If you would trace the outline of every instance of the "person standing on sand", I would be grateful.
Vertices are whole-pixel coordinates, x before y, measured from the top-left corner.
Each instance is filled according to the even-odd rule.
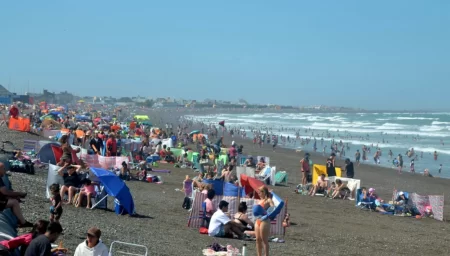
[[[352,162],[351,162],[349,158],[348,157],[345,161],[345,166],[344,170],[345,168],[347,178],[349,178],[353,179],[354,175],[354,166]]]
[[[415,173],[414,160],[413,158],[410,163],[410,171],[411,173]]]
[[[356,162],[359,167],[360,164],[360,159],[361,155],[358,149],[355,154],[355,156]]]
[[[401,154],[399,154],[397,159],[398,161],[398,173],[400,174],[402,173],[403,163],[403,159]]]
[[[333,152],[327,160],[327,176],[330,177],[336,176],[335,165],[335,155]]]
[[[309,159],[309,153],[305,153],[305,154],[304,158],[300,161],[301,166],[302,180],[302,184],[304,187],[307,183],[307,178],[309,174],[310,170]]]

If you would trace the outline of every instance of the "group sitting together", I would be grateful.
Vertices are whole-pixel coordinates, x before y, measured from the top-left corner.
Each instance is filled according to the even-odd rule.
[[[257,254],[262,255],[263,248],[266,256],[268,254],[269,250],[270,220],[267,214],[271,208],[274,208],[274,203],[271,198],[271,194],[265,186],[263,186],[257,190],[260,200],[258,205],[254,206],[253,210],[253,214],[255,217],[255,221],[250,220],[247,214],[247,206],[246,202],[240,202],[238,212],[232,217],[228,211],[229,202],[221,200],[217,210],[212,200],[215,198],[215,193],[213,189],[208,190],[207,194],[207,198],[204,202],[206,210],[206,219],[204,220],[204,224],[208,229],[209,236],[218,237],[238,238],[246,240],[256,236]],[[262,211],[257,213],[256,211]]]
[[[312,186],[309,192],[310,197],[311,196],[315,196],[316,194],[320,194],[326,197],[328,197],[332,199],[351,199],[355,198],[353,196],[354,192],[351,191],[347,185],[339,179],[335,179],[337,180],[335,182],[331,182],[330,186],[328,186],[328,182],[325,178],[325,174],[322,174],[318,179],[315,185]]]

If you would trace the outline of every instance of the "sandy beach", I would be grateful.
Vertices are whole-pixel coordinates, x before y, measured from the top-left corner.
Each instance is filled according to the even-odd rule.
[[[301,181],[299,162],[303,154],[290,149],[277,148],[274,153],[271,147],[255,148],[251,141],[225,135],[224,142],[228,146],[233,139],[239,144],[244,145],[244,154],[268,156],[277,170],[287,171],[289,175],[288,186],[277,186],[273,188],[277,194],[286,199],[289,212],[291,216],[292,226],[287,229],[284,243],[271,243],[271,255],[449,255],[450,251],[448,244],[450,240],[448,222],[441,222],[431,219],[416,220],[412,218],[388,216],[359,210],[355,206],[354,201],[342,200],[331,200],[319,197],[302,196],[294,193],[295,186]],[[88,228],[97,225],[103,232],[102,240],[108,245],[115,240],[147,245],[152,255],[201,255],[201,250],[214,242],[242,247],[243,242],[238,240],[211,238],[187,227],[188,212],[181,207],[184,194],[175,190],[182,188],[182,182],[186,175],[196,175],[191,169],[179,169],[167,164],[160,164],[159,169],[171,170],[171,174],[161,174],[165,184],[151,184],[135,181],[126,182],[133,195],[139,217],[118,216],[112,211],[114,202],[110,199],[108,203],[110,211],[98,210],[89,210],[66,206],[61,221],[65,232],[61,238],[72,253],[83,239]],[[361,179],[362,186],[375,188],[381,197],[390,200],[394,188],[425,195],[439,194],[450,195],[450,179],[431,178],[405,173],[399,175],[392,169],[363,164],[355,169],[355,178]],[[45,197],[46,170],[40,170],[35,176],[13,173],[10,178],[15,190],[28,192],[28,199],[21,205],[26,218],[32,221],[42,218],[49,219],[48,209],[49,203]],[[147,113],[156,125],[167,123],[176,124],[181,115],[201,113],[198,111],[192,112],[169,110],[154,110]],[[319,154],[312,154],[311,158],[314,163],[325,164],[325,157]],[[255,255],[255,242],[247,242],[249,255]],[[22,146],[24,134],[15,134],[17,146]],[[445,220],[450,217],[449,204],[446,200],[444,214]],[[0,140],[9,133],[15,132],[1,130]],[[207,110],[213,114],[221,110]],[[343,165],[343,161],[338,160],[336,165]]]

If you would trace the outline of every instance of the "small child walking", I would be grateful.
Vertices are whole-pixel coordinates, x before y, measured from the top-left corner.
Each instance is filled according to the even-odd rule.
[[[410,171],[411,173],[415,173],[414,160],[413,158],[410,163]]]
[[[62,205],[62,200],[60,194],[60,189],[59,184],[52,184],[49,189],[52,195],[51,199],[50,216],[50,222],[58,222],[59,224],[59,221],[63,212]]]

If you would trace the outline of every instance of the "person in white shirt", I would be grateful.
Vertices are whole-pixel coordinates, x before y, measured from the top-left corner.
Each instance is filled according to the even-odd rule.
[[[237,235],[240,238],[244,238],[244,234],[241,229],[241,225],[231,220],[224,212],[228,212],[228,207],[229,203],[222,200],[219,204],[219,209],[212,215],[209,226],[208,232],[209,236],[218,237],[233,237],[233,235]]]
[[[109,251],[105,244],[100,240],[101,234],[101,230],[95,227],[93,227],[88,230],[87,235],[87,239],[78,245],[75,251],[74,256],[107,256],[109,255]]]

